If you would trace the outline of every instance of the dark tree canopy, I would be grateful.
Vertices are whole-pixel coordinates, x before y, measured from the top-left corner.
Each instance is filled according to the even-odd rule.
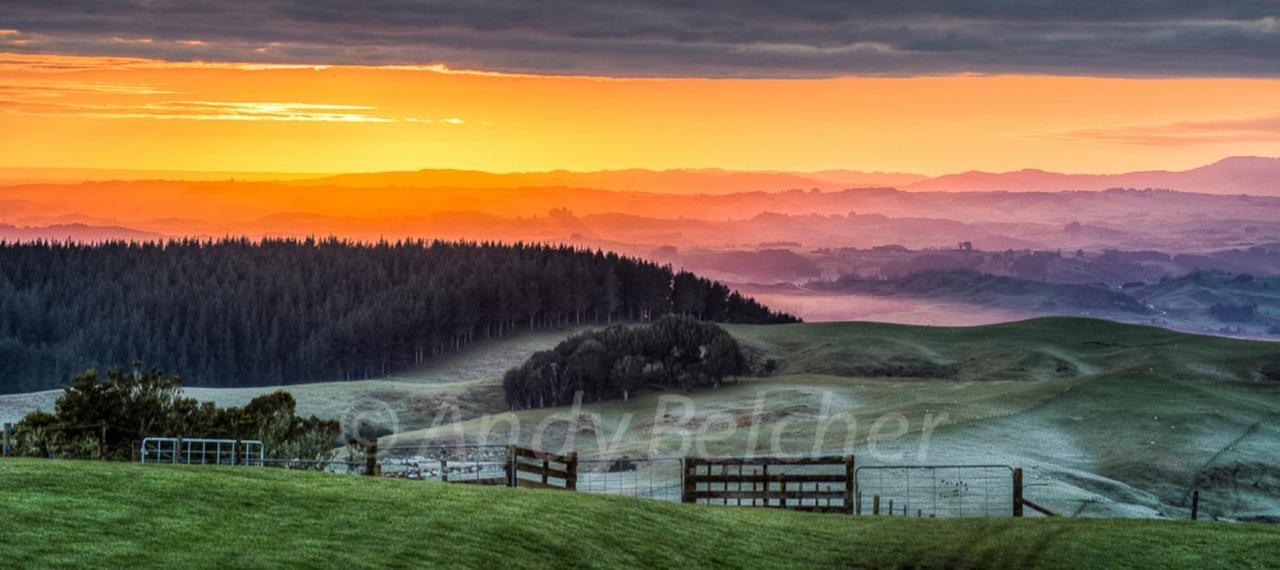
[[[0,243],[0,394],[58,388],[77,370],[139,360],[184,373],[192,386],[263,386],[323,380],[369,378],[421,364],[427,359],[483,338],[504,336],[514,330],[590,322],[647,321],[675,312],[715,321],[751,323],[790,322],[795,318],[774,312],[716,282],[641,260],[563,246],[418,241],[368,244],[329,240],[237,240],[134,244]]]
[[[627,399],[636,390],[644,388],[678,388],[686,390],[699,387],[716,387],[727,377],[749,373],[746,356],[732,336],[719,326],[688,317],[666,316],[649,325],[637,326],[618,325],[577,335],[562,342],[553,349],[536,353],[524,364],[507,372],[504,378],[504,392],[511,409],[527,409],[570,404],[580,392],[584,402],[592,402],[617,398]]]
[[[130,460],[134,443],[148,436],[178,436],[262,441],[268,456],[311,459],[331,454],[340,433],[339,422],[315,417],[303,418],[296,415],[296,404],[290,393],[279,391],[254,398],[245,407],[218,408],[215,404],[182,397],[180,377],[166,374],[159,370],[144,371],[137,362],[132,369],[113,368],[104,377],[92,369],[75,375],[56,402],[55,413],[32,412],[16,425],[16,452],[23,455]]]

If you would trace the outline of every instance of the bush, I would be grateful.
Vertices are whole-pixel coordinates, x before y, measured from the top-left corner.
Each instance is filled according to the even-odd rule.
[[[104,380],[93,368],[75,376],[55,403],[55,413],[31,412],[16,425],[16,452],[21,455],[128,460],[132,458],[133,443],[149,436],[173,436],[251,440],[261,440],[268,456],[306,459],[326,459],[331,457],[340,431],[338,422],[315,417],[303,418],[296,415],[296,403],[290,394],[279,391],[255,398],[243,408],[222,408],[181,396],[181,377],[157,370],[143,372],[139,362],[130,371],[120,368],[109,370]]]
[[[749,370],[746,357],[736,341],[719,326],[687,317],[667,316],[647,326],[615,326],[578,335],[563,341],[552,350],[536,353],[523,365],[507,372],[504,378],[504,393],[511,409],[525,409],[570,404],[579,392],[585,402],[616,398],[628,399],[635,390],[646,388],[679,388],[685,390],[701,387],[718,387],[725,377],[746,374]]]

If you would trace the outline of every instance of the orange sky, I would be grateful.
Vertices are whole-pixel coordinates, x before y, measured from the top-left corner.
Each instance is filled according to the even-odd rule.
[[[1280,80],[1242,79],[1118,79],[1036,76],[963,76],[795,80],[677,79],[614,79],[504,75],[386,67],[306,67],[171,63],[134,59],[0,54],[0,166],[242,171],[329,172],[456,168],[496,171],[698,167],[795,170],[835,168],[906,171],[935,174],[972,169],[1003,170],[1032,167],[1071,172],[1113,172],[1139,169],[1192,167],[1230,155],[1280,155]]]

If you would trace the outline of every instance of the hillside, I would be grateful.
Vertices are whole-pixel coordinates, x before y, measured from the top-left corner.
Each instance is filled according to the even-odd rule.
[[[418,171],[347,174],[295,182],[300,184],[325,185],[358,188],[397,186],[424,188],[445,187],[500,188],[519,188],[561,186],[625,192],[649,192],[679,194],[720,194],[817,188],[832,189],[902,185],[923,181],[926,176],[904,173],[863,172],[846,170],[833,170],[811,173],[793,172],[745,171],[713,169],[686,169],[664,170],[629,169],[623,170],[584,172],[559,171],[510,173],[495,173],[459,170],[422,170]]]
[[[684,194],[557,185],[504,188],[457,184],[449,186],[403,186],[397,178],[371,177],[381,185],[355,188],[324,182],[185,181],[91,182],[80,184],[31,184],[0,187],[0,223],[23,228],[16,237],[59,231],[60,225],[81,224],[125,238],[143,232],[170,237],[248,236],[253,237],[297,237],[333,235],[366,241],[415,238],[591,243],[616,242],[645,252],[666,244],[684,248],[733,248],[778,241],[798,242],[807,247],[866,247],[897,243],[916,248],[947,246],[968,240],[981,249],[1157,249],[1176,253],[1247,247],[1280,240],[1280,196],[1129,190],[1093,192],[1009,191],[911,191],[795,181],[761,190],[750,183],[727,182],[730,193]]]
[[[507,370],[521,364],[536,352],[549,349],[566,338],[590,327],[566,327],[547,330],[522,331],[508,337],[477,343],[405,371],[371,380],[321,381],[285,386],[257,386],[234,388],[185,387],[183,391],[186,396],[215,403],[221,407],[243,406],[256,397],[279,390],[289,391],[296,400],[299,413],[329,418],[341,418],[358,415],[360,419],[398,431],[416,429],[429,425],[445,410],[458,410],[458,420],[505,410],[500,379]],[[0,394],[0,421],[15,422],[33,410],[53,411],[55,401],[62,393],[61,389],[19,394]]]
[[[937,271],[911,274],[895,280],[875,280],[843,279],[832,284],[816,283],[810,284],[811,289],[891,296],[920,297],[1031,311],[1080,311],[1121,312],[1140,316],[1151,312],[1148,308],[1131,297],[1104,287],[1088,285],[1048,283],[1010,277],[963,271]]]
[[[300,566],[533,567],[974,567],[1013,566],[1024,568],[1136,567],[1199,568],[1210,566],[1261,567],[1274,561],[1265,545],[1280,540],[1280,528],[1265,525],[1118,520],[972,519],[963,520],[854,517],[685,505],[572,493],[474,487],[249,468],[169,467],[38,460],[0,460],[0,480],[25,491],[0,502],[1,556],[18,567],[296,567]]]
[[[510,427],[549,425],[536,434],[545,447],[570,446],[586,455],[656,456],[686,453],[691,448],[710,454],[857,453],[862,464],[999,463],[1026,467],[1035,500],[1063,514],[1087,516],[1182,517],[1188,512],[1190,491],[1200,490],[1206,516],[1243,520],[1280,520],[1280,468],[1274,466],[1280,435],[1280,344],[1188,335],[1162,329],[1075,318],[1048,318],[972,328],[918,327],[869,323],[826,323],[771,326],[728,326],[738,341],[779,364],[776,376],[744,379],[717,389],[642,394],[629,400],[495,415],[384,437],[385,446],[507,437],[531,443],[535,430]],[[900,414],[908,426],[899,438],[872,444],[873,425],[887,414]],[[689,408],[673,403],[672,397],[688,397]]]
[[[906,188],[915,191],[1089,191],[1095,191],[1118,187],[1135,188],[1163,188],[1186,192],[1275,196],[1280,194],[1280,158],[1236,156],[1223,159],[1214,163],[1182,171],[1143,171],[1114,174],[1065,174],[1034,169],[997,173],[975,171],[946,175],[910,184]]]
[[[646,321],[674,311],[712,321],[787,322],[795,318],[775,313],[725,286],[670,267],[609,253],[551,245],[424,241],[362,243],[309,239],[303,240],[233,240],[150,243],[0,243],[0,377],[0,394],[36,391],[60,386],[72,374],[91,367],[114,367],[140,359],[149,367],[180,371],[189,386],[216,387],[274,386],[327,379],[367,380],[414,368],[475,343],[523,331],[618,321]]]
[[[1137,281],[1116,287],[1099,284],[1055,283],[962,270],[918,272],[894,279],[870,279],[844,278],[834,282],[811,282],[805,289],[827,295],[830,304],[843,303],[842,294],[972,306],[977,310],[1017,311],[1029,315],[1090,316],[1137,324],[1151,324],[1183,331],[1253,337],[1274,337],[1280,330],[1280,277],[1201,271],[1148,283]],[[855,297],[846,302],[858,302]]]
[[[624,400],[506,413],[499,380],[506,368],[556,344],[573,330],[550,331],[477,346],[424,368],[380,380],[290,386],[302,413],[373,423],[395,432],[381,440],[385,448],[489,438],[533,443],[531,432],[512,433],[512,423],[529,428],[555,417],[538,445],[550,449],[569,444],[587,457],[624,454],[634,458],[688,454],[689,434],[697,434],[703,451],[733,455],[775,453],[856,452],[861,463],[999,463],[1026,467],[1031,498],[1063,514],[1085,516],[1186,517],[1190,491],[1201,490],[1204,516],[1241,520],[1280,520],[1280,471],[1273,462],[1280,449],[1280,344],[1184,334],[1158,328],[1079,318],[1047,318],[970,328],[905,326],[863,322],[725,327],[759,358],[776,361],[775,375],[729,382],[717,389],[639,393]],[[873,424],[887,414],[902,414],[910,428],[899,438],[870,445]],[[189,395],[237,406],[265,389],[190,389]],[[48,406],[56,394],[0,396],[0,410],[28,410],[35,399]],[[673,398],[689,397],[689,415],[671,404]],[[921,431],[928,423],[936,428],[927,436]],[[753,438],[746,425],[759,426]]]

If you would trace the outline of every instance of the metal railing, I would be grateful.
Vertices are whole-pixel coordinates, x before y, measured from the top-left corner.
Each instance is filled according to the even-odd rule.
[[[262,466],[265,460],[263,442],[256,440],[246,440],[168,437],[147,437],[142,440],[140,448],[140,463],[253,465]]]
[[[983,517],[1014,516],[1014,468],[1007,465],[917,465],[913,466],[885,465],[881,466],[860,466],[855,471],[855,512],[859,514],[876,514],[927,517]]]

